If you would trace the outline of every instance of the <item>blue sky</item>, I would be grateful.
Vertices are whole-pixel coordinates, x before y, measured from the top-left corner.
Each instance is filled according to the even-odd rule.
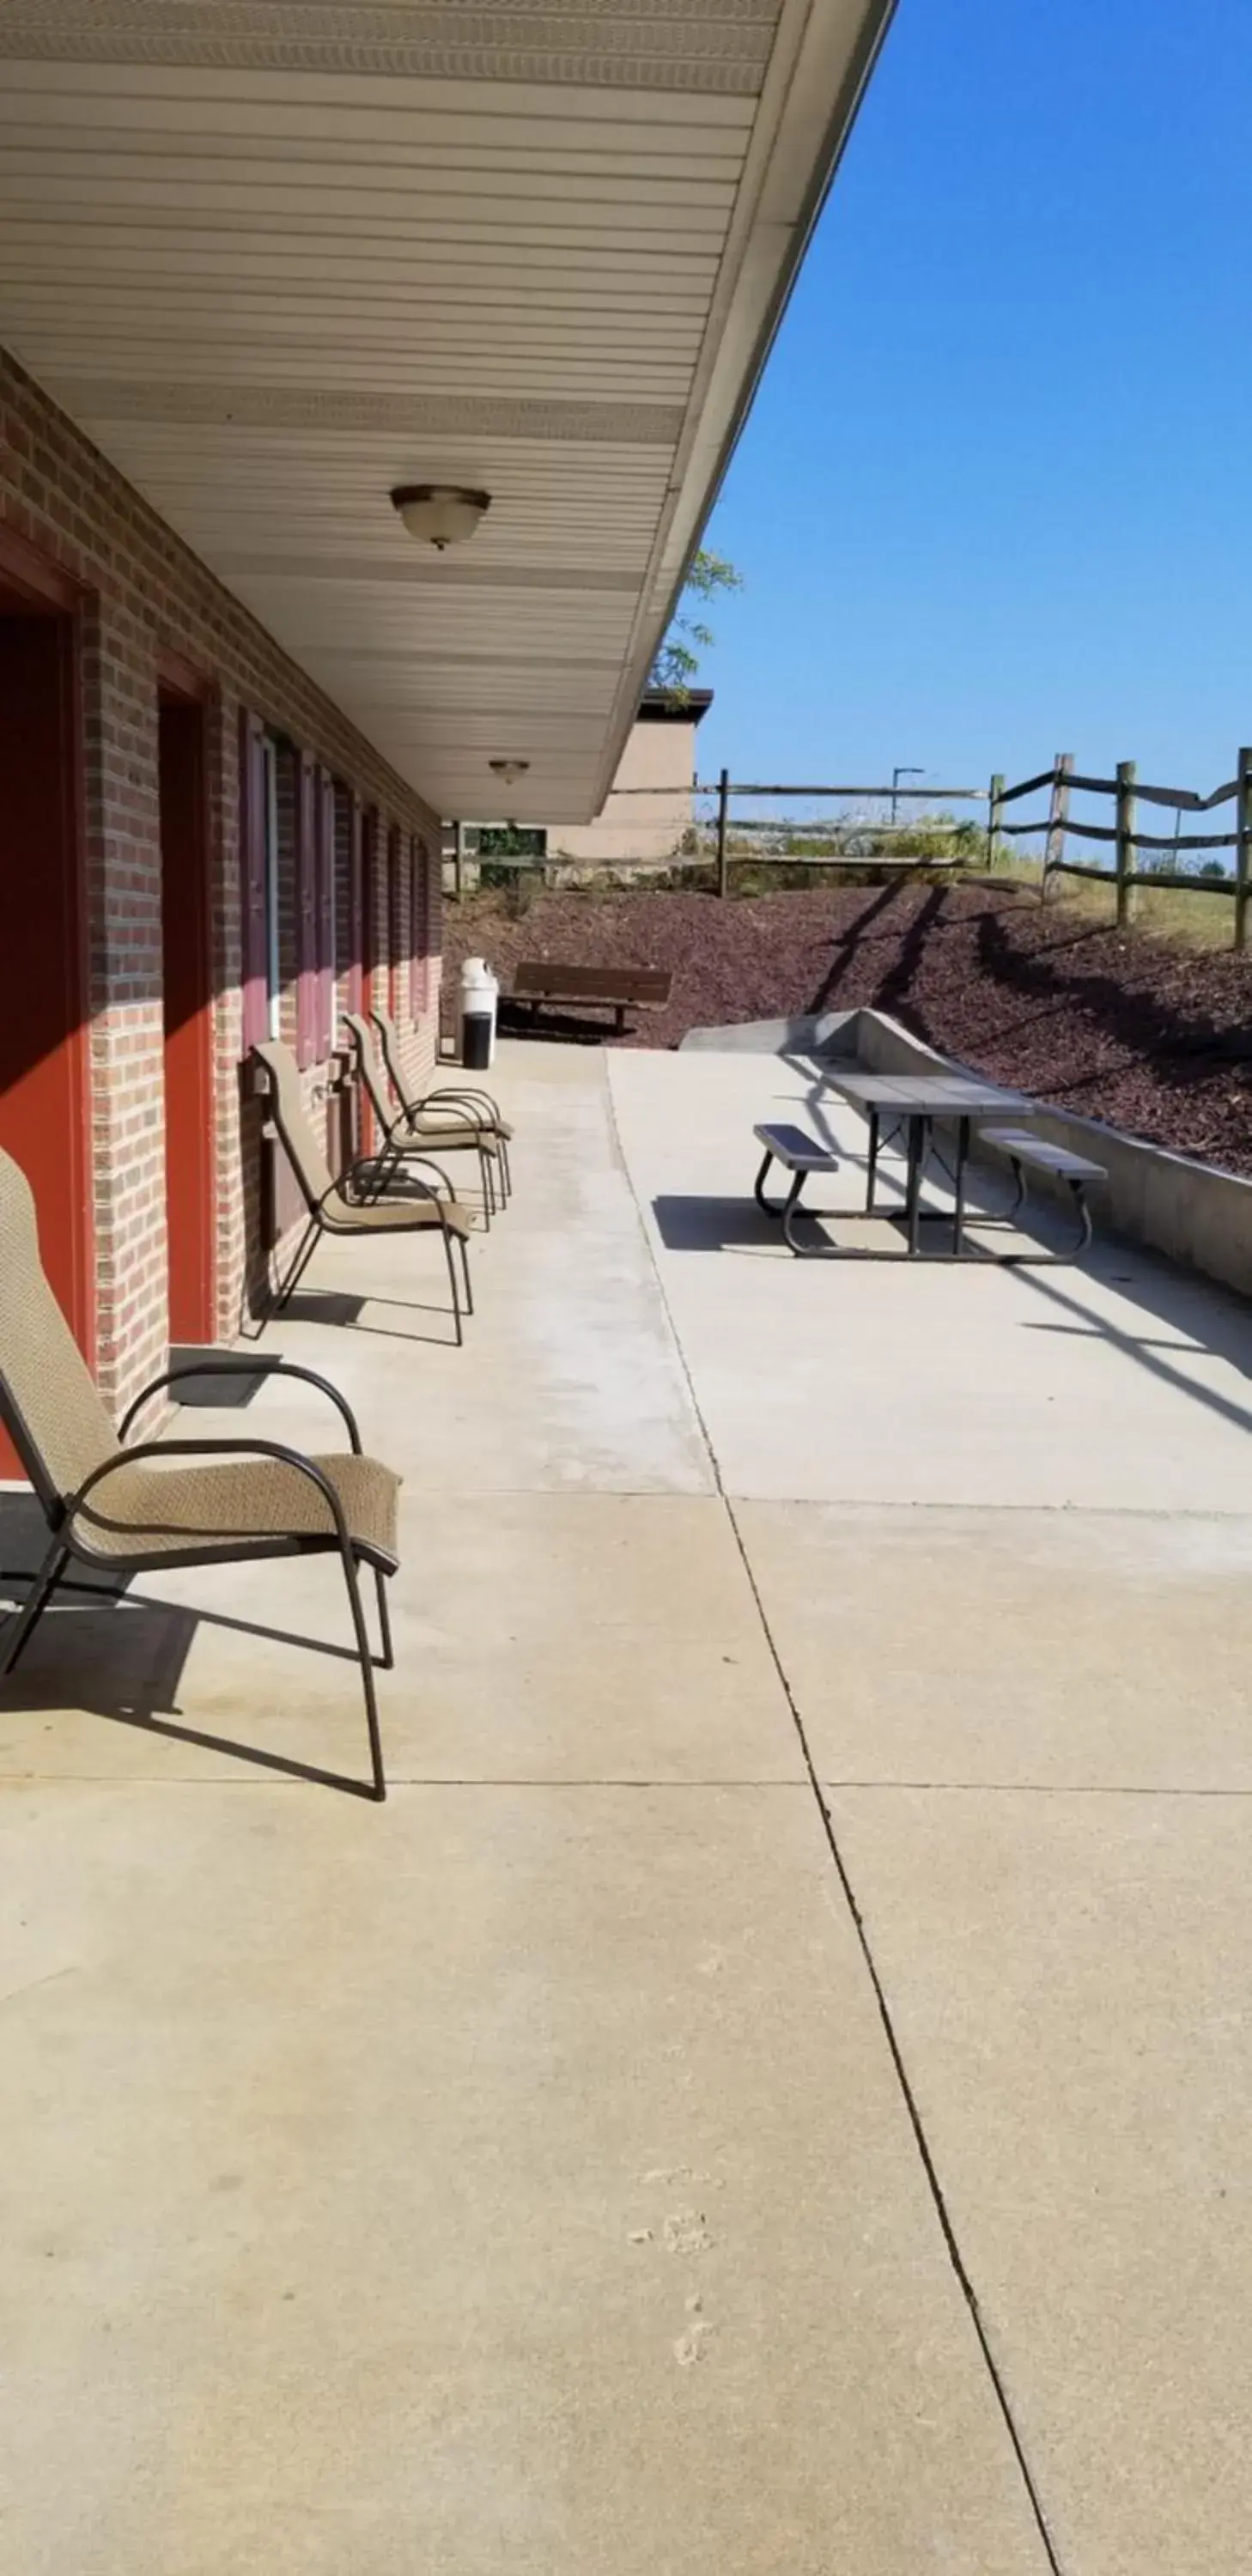
[[[1142,778],[1207,787],[1230,775],[1238,742],[1252,739],[1252,332],[1252,0],[903,0],[706,538],[740,565],[746,589],[712,613],[718,640],[700,675],[717,693],[700,738],[700,775],[868,781],[910,762],[948,783],[1027,774],[1067,748],[1087,770],[1137,758]]]

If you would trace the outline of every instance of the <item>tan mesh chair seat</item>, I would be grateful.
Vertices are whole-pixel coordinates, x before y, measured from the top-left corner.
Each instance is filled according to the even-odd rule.
[[[75,1541],[87,1553],[106,1558],[209,1550],[215,1540],[236,1551],[240,1541],[334,1537],[335,1527],[329,1504],[312,1480],[281,1459],[249,1459],[204,1466],[163,1467],[158,1463],[125,1464],[124,1454],[116,1469],[102,1480],[71,1524]],[[350,1454],[309,1455],[336,1490],[353,1544],[386,1572],[398,1565],[396,1534],[399,1477],[374,1459]]]
[[[320,1212],[326,1231],[342,1234],[375,1234],[388,1231],[404,1232],[441,1227],[466,1240],[473,1230],[470,1214],[457,1204],[437,1203],[430,1200],[381,1200],[361,1206],[347,1200],[337,1191],[324,1203]]]
[[[403,1131],[404,1141],[448,1150],[479,1150],[492,1154],[498,1153],[499,1139],[494,1131],[462,1124],[449,1119],[440,1120],[433,1115],[416,1117]]]

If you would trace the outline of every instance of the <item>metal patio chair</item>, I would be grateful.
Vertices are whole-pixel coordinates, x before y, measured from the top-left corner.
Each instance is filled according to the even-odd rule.
[[[269,1113],[307,1206],[308,1222],[288,1272],[277,1291],[275,1311],[280,1313],[291,1297],[318,1242],[326,1235],[338,1237],[439,1231],[450,1279],[457,1345],[463,1344],[462,1312],[454,1255],[459,1249],[465,1292],[465,1312],[474,1312],[466,1241],[472,1222],[445,1181],[450,1196],[444,1198],[406,1166],[404,1198],[390,1199],[376,1195],[385,1181],[375,1157],[354,1164],[344,1183],[334,1179],[303,1104],[298,1068],[290,1049],[275,1040],[254,1045],[252,1055],[266,1074]],[[362,1189],[361,1199],[348,1194],[353,1186]]]
[[[296,1377],[318,1388],[338,1410],[348,1434],[349,1451],[317,1456],[253,1435],[124,1443],[131,1424],[153,1394],[214,1368],[212,1352],[161,1374],[137,1395],[116,1432],[41,1265],[33,1195],[21,1167],[0,1151],[0,1414],[47,1522],[51,1540],[25,1601],[0,1632],[0,1675],[12,1671],[73,1560],[121,1577],[156,1569],[250,1562],[258,1558],[325,1553],[339,1557],[347,1589],[365,1700],[373,1798],[387,1795],[373,1669],[394,1663],[384,1581],[397,1570],[397,1475],[363,1453],[355,1418],[341,1393],[309,1369],[260,1353],[249,1364],[266,1374]],[[373,1569],[382,1649],[374,1656],[359,1589],[361,1566]],[[218,1366],[238,1365],[223,1352]]]
[[[488,1229],[497,1203],[495,1178],[500,1148],[494,1135],[485,1125],[447,1118],[439,1122],[423,1122],[420,1136],[409,1124],[403,1111],[394,1112],[387,1101],[386,1080],[371,1028],[362,1015],[347,1010],[341,1015],[351,1041],[358,1081],[371,1105],[383,1139],[377,1158],[378,1181],[381,1188],[396,1171],[438,1155],[471,1152],[478,1157],[485,1223]]]
[[[478,1087],[463,1083],[438,1087],[420,1094],[413,1091],[405,1072],[398,1032],[390,1015],[375,1007],[370,1014],[379,1037],[386,1070],[411,1135],[430,1143],[436,1142],[440,1117],[449,1118],[459,1104],[464,1122],[477,1124],[498,1142],[502,1186],[506,1199],[513,1190],[509,1149],[513,1132],[492,1095]]]

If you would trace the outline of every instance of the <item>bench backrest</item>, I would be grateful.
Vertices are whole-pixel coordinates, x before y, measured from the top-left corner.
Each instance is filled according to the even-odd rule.
[[[576,999],[664,1004],[669,1000],[673,977],[665,971],[628,965],[617,967],[590,966],[546,960],[520,962],[514,973],[513,990],[518,997]]]

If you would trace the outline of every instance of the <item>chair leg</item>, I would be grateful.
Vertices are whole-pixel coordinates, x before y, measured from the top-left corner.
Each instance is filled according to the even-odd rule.
[[[276,1294],[275,1313],[283,1311],[302,1276],[318,1240],[321,1229],[316,1219],[311,1218],[299,1245],[294,1261],[285,1281],[280,1286]]]
[[[489,1166],[490,1159],[484,1147],[480,1144],[478,1151],[478,1156],[480,1171],[480,1185],[483,1205],[484,1221],[484,1231],[490,1232],[495,1202]]]
[[[356,1560],[350,1548],[345,1548],[342,1558],[352,1614],[364,1694],[370,1748],[373,1798],[380,1803],[387,1795],[375,1685],[373,1662],[361,1598]]]
[[[504,1200],[506,1204],[513,1194],[513,1188],[508,1140],[502,1135],[497,1134],[497,1143],[501,1172]]]
[[[441,1230],[451,1289],[456,1343],[459,1348],[463,1343],[463,1330],[452,1236],[450,1231],[445,1225]]]
[[[467,1313],[471,1315],[475,1312],[467,1244],[465,1238],[459,1237]]]
[[[57,1540],[48,1551],[37,1573],[25,1603],[19,1612],[15,1612],[0,1636],[0,1675],[7,1675],[14,1669],[51,1597],[69,1556],[69,1550]]]
[[[392,1669],[394,1665],[394,1654],[386,1592],[386,1583],[382,1572],[376,1568],[375,1573],[379,1625],[381,1642],[381,1651],[378,1661],[382,1669]]]

